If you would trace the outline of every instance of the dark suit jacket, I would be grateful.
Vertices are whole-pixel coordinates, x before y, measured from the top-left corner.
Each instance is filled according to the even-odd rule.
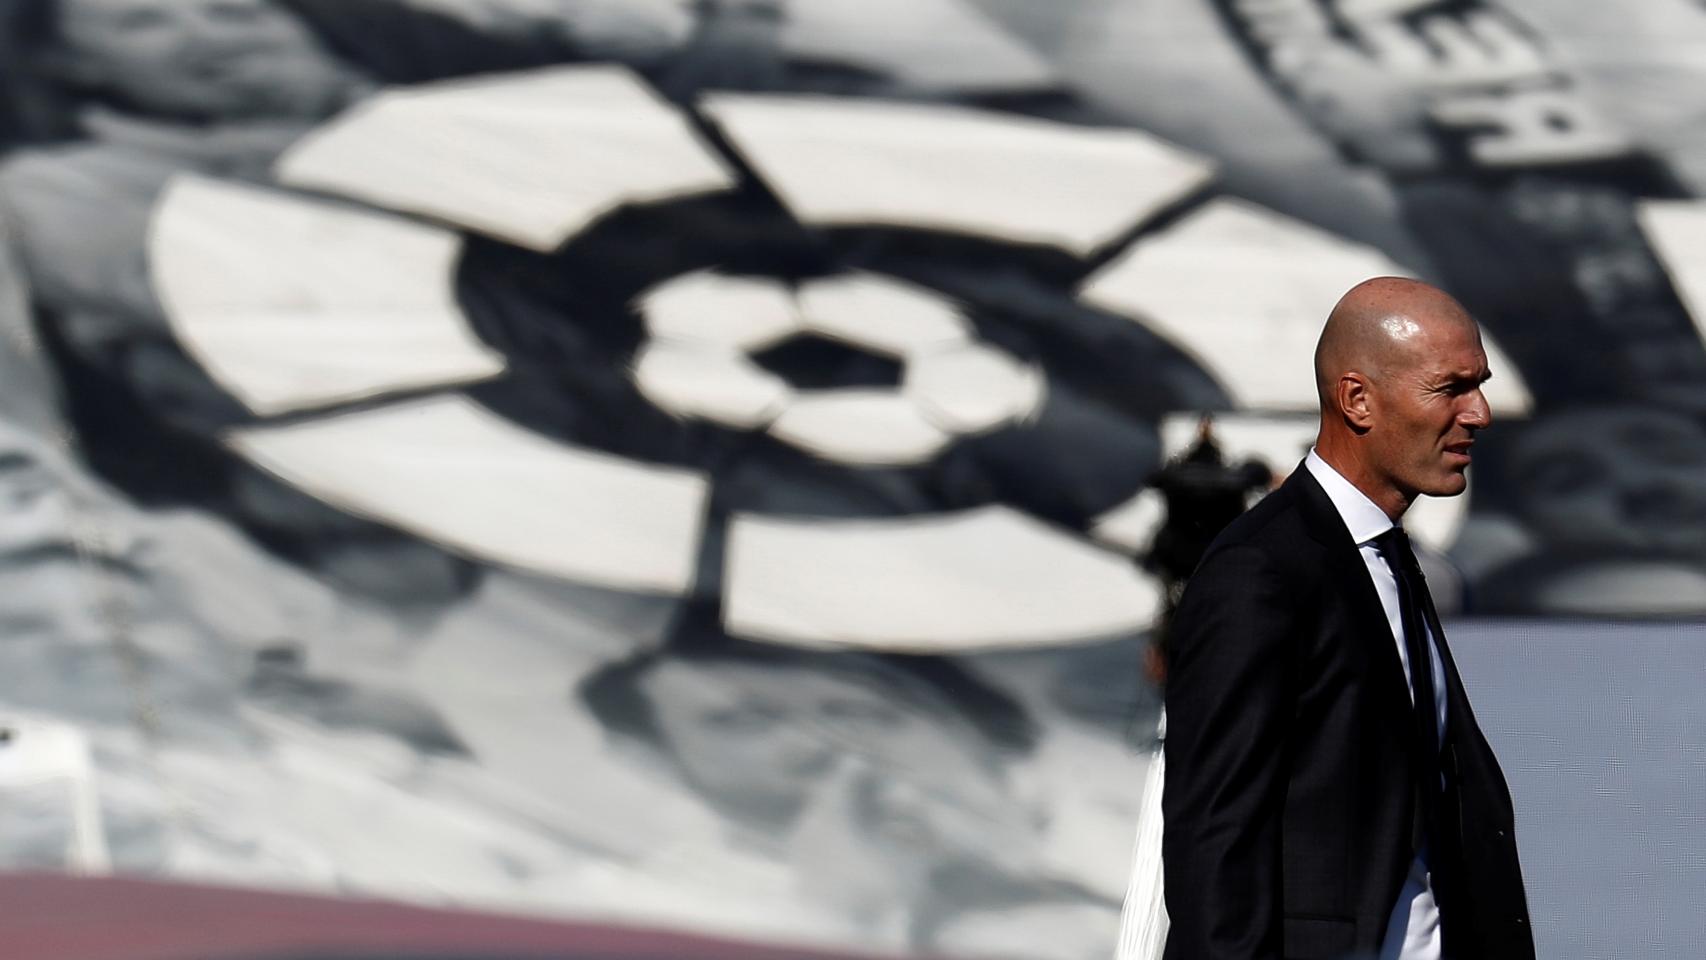
[[[1394,639],[1366,567],[1334,505],[1306,468],[1299,467],[1283,486],[1222,532],[1193,576],[1170,627],[1164,813],[1165,890],[1171,922],[1166,960],[1263,960],[1375,956],[1414,855],[1411,837],[1419,799],[1412,763],[1416,742],[1407,686]],[[1431,838],[1435,890],[1447,959],[1533,960],[1534,950],[1515,841],[1512,803],[1499,765],[1476,722],[1449,651],[1441,644],[1449,707],[1441,762],[1447,781],[1441,819]]]

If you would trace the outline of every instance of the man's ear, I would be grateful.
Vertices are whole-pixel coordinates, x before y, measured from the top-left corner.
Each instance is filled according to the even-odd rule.
[[[1373,427],[1374,405],[1370,381],[1363,374],[1354,371],[1343,374],[1337,383],[1339,407],[1348,424],[1358,433],[1365,433]]]

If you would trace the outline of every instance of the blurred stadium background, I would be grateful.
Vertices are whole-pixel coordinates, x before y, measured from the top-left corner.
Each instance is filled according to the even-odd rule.
[[[1288,472],[1313,436],[1309,352],[1327,308],[1357,279],[1400,272],[1441,282],[1481,317],[1494,361],[1494,418],[1465,498],[1424,504],[1412,520],[1478,709],[1513,779],[1541,954],[1562,959],[1700,957],[1706,665],[1706,75],[1706,4],[1685,0],[0,0],[0,869],[0,940],[17,960],[165,960],[898,955],[1075,960],[1112,955],[1159,698],[1139,666],[1161,591],[1143,559],[1164,512],[1149,480],[1212,410],[1226,448]]]

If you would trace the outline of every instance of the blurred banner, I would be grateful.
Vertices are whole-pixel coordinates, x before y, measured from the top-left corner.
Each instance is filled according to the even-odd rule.
[[[1372,274],[1413,274],[1445,285],[1483,321],[1494,415],[1465,498],[1421,504],[1412,524],[1442,606],[1466,615],[1706,619],[1706,143],[1706,4],[1679,0],[471,0],[2,0],[0,55],[0,727],[52,743],[0,769],[14,819],[0,830],[0,863],[394,899],[852,949],[1049,960],[1111,957],[1159,700],[1140,663],[1164,594],[1151,552],[1166,509],[1155,478],[1212,410],[1225,453],[1286,475],[1314,437],[1313,340],[1337,295]]]

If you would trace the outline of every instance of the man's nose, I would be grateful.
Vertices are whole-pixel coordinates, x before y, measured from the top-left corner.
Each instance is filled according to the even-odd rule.
[[[1459,423],[1468,428],[1474,430],[1484,429],[1492,423],[1492,412],[1489,404],[1480,390],[1476,390],[1471,396],[1468,406],[1459,416]]]

